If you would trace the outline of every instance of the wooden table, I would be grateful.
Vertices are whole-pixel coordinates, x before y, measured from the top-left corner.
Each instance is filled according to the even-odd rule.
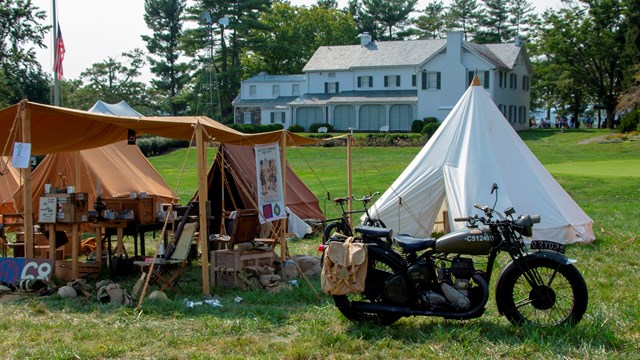
[[[95,229],[96,241],[96,260],[100,269],[102,266],[102,241],[103,229],[105,234],[107,229],[111,229],[115,228],[117,233],[117,241],[116,252],[118,256],[122,255],[124,251],[123,241],[124,235],[124,230],[127,226],[128,223],[127,220],[107,220],[103,221],[98,221],[93,224]],[[111,265],[110,252],[109,248],[109,266]]]

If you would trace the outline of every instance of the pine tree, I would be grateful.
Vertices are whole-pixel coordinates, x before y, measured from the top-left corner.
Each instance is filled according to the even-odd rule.
[[[152,73],[156,76],[151,82],[154,89],[164,98],[162,110],[173,115],[183,114],[187,105],[177,97],[189,80],[188,65],[178,61],[182,52],[180,48],[180,38],[182,34],[183,16],[186,4],[186,0],[145,0],[145,9],[144,20],[154,35],[149,36],[143,35],[142,37],[145,42],[150,55],[156,55],[148,57]]]

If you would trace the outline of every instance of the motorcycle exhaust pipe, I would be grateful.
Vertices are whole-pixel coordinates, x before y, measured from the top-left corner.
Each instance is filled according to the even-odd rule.
[[[433,316],[442,317],[446,319],[467,319],[479,317],[483,314],[485,309],[484,306],[478,306],[466,312],[444,312],[412,309],[408,307],[362,302],[351,302],[349,307],[353,312],[390,313],[400,315],[404,317],[415,316]]]

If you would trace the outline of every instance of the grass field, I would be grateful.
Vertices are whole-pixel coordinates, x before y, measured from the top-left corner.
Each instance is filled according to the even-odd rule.
[[[189,309],[182,304],[183,298],[200,299],[200,269],[195,265],[183,278],[184,295],[167,304],[146,301],[141,313],[111,305],[101,305],[91,300],[64,300],[55,296],[0,304],[1,358],[91,359],[95,358],[136,359],[146,358],[179,359],[229,358],[308,359],[436,359],[448,358],[457,359],[635,359],[640,358],[640,292],[634,288],[640,277],[640,221],[639,141],[615,143],[583,142],[606,134],[607,130],[576,130],[561,133],[553,130],[537,130],[520,133],[527,144],[559,182],[594,221],[598,237],[592,245],[570,246],[567,255],[578,260],[576,265],[583,274],[589,288],[589,306],[584,319],[574,328],[543,329],[514,327],[498,315],[492,299],[483,318],[466,321],[455,321],[436,318],[406,318],[387,328],[354,325],[341,316],[328,296],[317,297],[318,281],[312,280],[313,288],[302,280],[299,287],[276,294],[222,290],[216,292],[222,299],[223,308],[202,306]],[[346,195],[346,157],[344,148],[314,148],[288,149],[289,162],[317,196],[322,198]],[[354,195],[385,190],[417,153],[420,148],[365,148],[354,152]],[[149,159],[172,186],[179,183],[178,193],[187,200],[195,189],[194,152],[185,163],[185,150]],[[313,253],[317,239],[291,241],[292,253]],[[237,295],[245,299],[241,304],[232,301]],[[184,163],[187,173],[179,175]]]

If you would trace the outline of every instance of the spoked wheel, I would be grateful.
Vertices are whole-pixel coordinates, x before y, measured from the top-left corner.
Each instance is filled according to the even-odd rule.
[[[342,222],[333,222],[328,225],[325,229],[323,235],[323,244],[327,245],[330,240],[332,235],[337,232],[338,233],[347,236],[352,236],[353,234],[351,228]]]
[[[573,325],[579,322],[586,311],[588,300],[588,291],[582,275],[573,265],[562,264],[550,259],[537,258],[526,261],[529,269],[523,272],[516,266],[512,267],[512,271],[505,273],[503,278],[499,281],[496,296],[498,310],[513,324],[520,325],[528,323],[544,327],[568,324]]]
[[[384,303],[383,294],[384,285],[387,280],[397,272],[401,270],[399,265],[381,256],[374,252],[369,251],[368,256],[368,262],[367,277],[365,283],[365,290],[362,294],[339,295],[333,296],[336,306],[345,317],[354,322],[369,322],[385,326],[393,323],[403,316],[389,313],[365,312],[355,311],[350,307],[353,302],[379,303]]]

